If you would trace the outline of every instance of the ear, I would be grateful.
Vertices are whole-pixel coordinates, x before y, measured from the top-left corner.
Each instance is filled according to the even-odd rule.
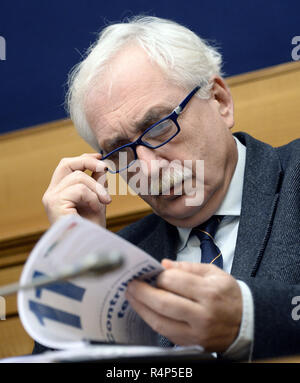
[[[234,122],[234,110],[233,101],[231,93],[229,89],[222,78],[218,76],[212,78],[213,85],[211,89],[211,97],[217,104],[218,111],[221,117],[224,121],[229,129],[233,128]]]

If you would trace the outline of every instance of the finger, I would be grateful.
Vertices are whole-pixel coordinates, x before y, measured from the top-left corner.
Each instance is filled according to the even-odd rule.
[[[175,262],[169,259],[163,259],[161,262],[162,266],[166,269],[170,269],[175,267],[174,264]]]
[[[164,290],[174,294],[178,295],[194,302],[201,303],[203,300],[203,295],[207,291],[206,280],[203,276],[194,274],[180,269],[173,268],[164,271],[158,276],[157,281],[157,287]]]
[[[153,311],[166,317],[179,320],[180,321],[185,321],[186,319],[187,313],[192,311],[197,308],[195,303],[181,296],[176,295],[171,292],[156,288],[144,282],[138,281],[134,281],[129,284],[128,289],[128,293],[141,303],[146,306]]]
[[[186,323],[173,318],[166,317],[160,313],[154,311],[143,303],[135,299],[132,295],[127,293],[127,298],[129,302],[132,307],[138,314],[153,330],[162,335],[168,338],[176,344],[182,343],[180,337],[182,337],[182,334],[188,333],[189,334],[191,330],[189,325]]]
[[[76,207],[82,205],[89,206],[93,211],[97,213],[101,213],[103,209],[103,204],[100,203],[97,195],[86,186],[82,184],[81,185],[75,184],[77,185],[72,185],[64,190],[63,194],[60,198],[68,203],[72,203]]]
[[[104,186],[97,182],[90,176],[83,172],[78,170],[69,174],[53,189],[53,193],[62,193],[64,189],[73,185],[84,185],[96,194],[98,198],[101,203],[107,204],[111,202],[111,198]]]
[[[164,268],[169,269],[177,269],[192,273],[192,274],[201,275],[203,276],[207,274],[212,272],[212,270],[220,270],[216,265],[203,263],[186,262],[184,261],[181,262],[173,261],[169,259],[163,259],[161,263]]]
[[[91,175],[92,178],[95,179],[96,182],[102,185],[106,188],[108,187],[107,180],[107,176],[106,172],[93,172]]]
[[[100,155],[83,154],[82,156],[70,158],[66,158],[62,159],[57,167],[54,172],[49,186],[50,188],[56,185],[65,177],[69,174],[77,170],[84,172],[85,170],[89,170],[93,172],[106,172],[107,168],[106,164],[100,160]]]
[[[96,153],[85,153],[80,156],[89,156],[97,158],[102,158],[102,154],[98,152],[94,152]]]

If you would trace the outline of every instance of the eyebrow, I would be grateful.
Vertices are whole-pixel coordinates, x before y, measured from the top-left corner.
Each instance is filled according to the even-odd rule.
[[[154,107],[145,113],[141,120],[134,123],[134,133],[141,133],[151,126],[170,114],[174,109],[173,107],[166,107],[161,106],[157,107]],[[107,154],[108,153],[116,148],[126,144],[130,142],[127,137],[125,137],[122,135],[116,135],[115,137],[105,140],[102,146],[105,150]]]

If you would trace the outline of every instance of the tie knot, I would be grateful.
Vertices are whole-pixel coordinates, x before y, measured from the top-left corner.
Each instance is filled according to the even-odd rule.
[[[193,228],[192,233],[197,235],[200,240],[209,239],[215,240],[214,239],[214,237],[216,233],[217,228],[219,224],[223,218],[223,216],[213,216],[205,222],[200,225],[196,226],[198,227]]]

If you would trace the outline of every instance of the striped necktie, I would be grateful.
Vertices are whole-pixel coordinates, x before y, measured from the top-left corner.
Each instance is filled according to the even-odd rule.
[[[222,254],[220,250],[214,242],[214,238],[217,228],[219,224],[223,218],[223,216],[212,216],[209,220],[198,226],[192,229],[190,236],[194,234],[199,238],[200,242],[200,246],[202,254],[201,257],[201,263],[207,263],[214,264],[223,269],[223,261]],[[165,337],[159,334],[159,345],[162,347],[171,347],[174,345]]]
[[[223,267],[223,259],[222,254],[220,250],[215,243],[214,237],[219,224],[223,218],[223,216],[212,216],[211,218],[202,224],[196,227],[192,230],[191,234],[195,234],[200,240],[200,246],[202,254],[201,255],[201,263],[214,264],[222,269]]]

